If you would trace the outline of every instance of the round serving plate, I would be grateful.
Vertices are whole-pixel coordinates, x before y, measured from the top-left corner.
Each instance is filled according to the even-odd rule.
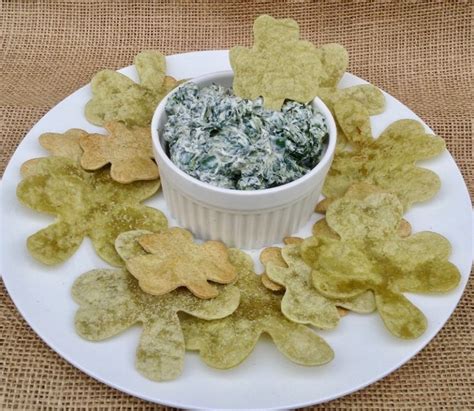
[[[73,365],[94,378],[121,391],[153,402],[184,408],[246,409],[251,408],[294,408],[327,401],[360,389],[382,378],[404,364],[425,347],[447,321],[460,299],[468,279],[472,260],[471,205],[467,189],[460,172],[453,159],[447,151],[437,158],[419,164],[438,173],[442,182],[441,190],[431,201],[415,205],[404,217],[412,224],[414,232],[430,230],[440,233],[451,242],[453,249],[450,259],[462,272],[461,284],[452,292],[436,296],[407,294],[408,298],[424,312],[428,319],[428,329],[420,338],[410,341],[398,339],[387,332],[378,314],[362,315],[351,313],[342,319],[338,327],[329,331],[316,331],[334,348],[335,358],[330,364],[318,367],[305,367],[294,364],[281,355],[268,338],[262,338],[249,358],[238,367],[226,371],[211,369],[204,364],[196,353],[187,353],[183,375],[174,381],[159,383],[148,380],[136,371],[133,364],[141,327],[136,326],[118,336],[102,342],[89,342],[80,338],[74,331],[74,317],[77,307],[70,295],[71,285],[78,276],[91,269],[107,267],[106,263],[97,257],[89,241],[85,240],[78,251],[67,261],[59,266],[47,267],[34,260],[26,250],[26,238],[53,221],[52,217],[29,210],[16,200],[15,189],[20,180],[19,167],[27,159],[48,155],[38,144],[39,134],[46,132],[63,132],[70,128],[81,128],[90,132],[104,131],[88,123],[83,114],[84,106],[91,96],[90,86],[85,86],[68,97],[51,110],[31,129],[14,154],[4,174],[1,190],[1,208],[2,230],[1,244],[3,280],[16,307],[35,332],[55,351]],[[190,78],[230,68],[227,51],[206,51],[167,56],[168,73],[177,78]],[[393,121],[405,118],[420,120],[412,111],[390,95],[386,94],[387,107],[385,113],[371,118],[373,132],[376,136]],[[161,192],[146,203],[163,211],[174,225]],[[346,73],[339,87],[346,87],[366,82]],[[309,236],[312,224],[321,216],[314,214],[306,226],[294,235]],[[137,80],[134,68],[130,66],[119,71]],[[260,250],[249,250],[256,263],[256,272],[262,272],[257,260]]]

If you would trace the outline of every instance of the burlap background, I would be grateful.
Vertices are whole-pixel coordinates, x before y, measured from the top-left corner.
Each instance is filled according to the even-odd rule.
[[[0,111],[2,148],[0,166],[3,171],[11,155],[25,134],[52,106],[90,80],[93,73],[103,68],[117,68],[129,65],[136,53],[145,48],[156,48],[167,54],[196,50],[228,48],[236,44],[248,45],[251,41],[250,30],[253,19],[263,12],[277,17],[292,17],[298,20],[304,37],[318,43],[334,41],[344,44],[351,54],[350,71],[377,85],[405,103],[421,116],[437,133],[446,139],[448,147],[461,169],[472,194],[474,190],[472,128],[472,28],[473,4],[469,2],[425,2],[403,1],[306,3],[302,1],[286,2],[134,2],[72,1],[3,1],[1,13]],[[159,408],[109,388],[78,371],[49,349],[31,330],[17,312],[2,285],[0,320],[0,409],[93,409],[136,410]],[[327,409],[474,409],[473,386],[473,291],[472,280],[456,312],[432,343],[404,367],[371,387],[320,407]]]

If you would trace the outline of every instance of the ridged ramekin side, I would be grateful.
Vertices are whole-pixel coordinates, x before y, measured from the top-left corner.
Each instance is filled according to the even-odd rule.
[[[281,242],[284,237],[293,234],[307,222],[314,210],[315,205],[320,195],[322,183],[302,197],[289,202],[283,206],[247,213],[240,211],[223,210],[201,202],[191,198],[181,191],[168,183],[166,177],[162,176],[162,183],[165,199],[172,215],[181,226],[192,231],[196,237],[206,240],[221,240],[228,246],[249,249],[262,247]]]

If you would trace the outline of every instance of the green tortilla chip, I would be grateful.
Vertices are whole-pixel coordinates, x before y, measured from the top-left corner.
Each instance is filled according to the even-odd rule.
[[[230,52],[230,62],[235,75],[233,85],[234,93],[243,98],[254,100],[259,97],[263,97],[265,107],[269,109],[280,110],[285,100],[289,99],[303,103],[308,103],[316,96],[322,71],[320,56],[316,48],[311,42],[299,40],[299,28],[297,22],[291,19],[275,19],[267,15],[262,15],[255,20],[254,27],[254,46],[250,49],[243,47],[233,47]]]
[[[142,86],[148,89],[157,91],[162,89],[165,78],[166,68],[166,61],[164,56],[159,52],[150,50],[140,52],[134,59],[134,64],[136,69]]]
[[[210,321],[192,320],[187,316],[183,318],[183,329],[187,349],[199,351],[201,358],[209,365],[216,368],[225,369],[236,366],[246,359],[253,350],[263,332],[269,334],[278,349],[291,360],[301,365],[319,365],[329,362],[333,357],[333,351],[322,338],[318,336],[309,328],[303,325],[294,323],[285,318],[280,310],[281,296],[270,291],[264,287],[258,275],[254,274],[252,260],[244,253],[235,249],[230,249],[230,260],[239,270],[238,279],[235,285],[239,288],[241,295],[241,301],[237,310],[230,316],[220,320]]]
[[[98,341],[113,337],[138,323],[142,326],[143,330],[136,353],[136,369],[147,378],[157,381],[172,380],[182,373],[185,351],[185,345],[179,319],[177,313],[181,311],[202,319],[215,319],[225,317],[235,310],[239,302],[239,290],[233,286],[228,286],[220,292],[218,297],[211,300],[201,300],[182,288],[161,296],[155,296],[145,293],[138,285],[138,281],[124,269],[91,270],[78,278],[73,285],[72,292],[74,299],[80,306],[75,317],[75,327],[78,334],[87,340]]]
[[[356,101],[364,106],[370,115],[374,115],[381,114],[385,109],[386,104],[384,95],[380,89],[370,84],[363,84],[340,89],[328,87],[321,87],[318,92],[318,95],[324,102],[332,112],[337,101],[343,99],[348,99]]]
[[[383,193],[384,191],[378,187],[363,183],[356,183],[351,186],[344,195],[344,198],[351,198],[360,200],[364,200],[368,196],[375,193]],[[312,231],[314,236],[328,236],[332,238],[338,239],[340,238],[336,232],[330,228],[325,218],[314,223]],[[401,219],[396,233],[401,237],[408,237],[412,231],[410,223],[406,219]],[[325,214],[330,205],[337,200],[325,199],[320,201],[316,207],[316,211]]]
[[[80,129],[70,129],[63,133],[54,133],[50,132],[41,134],[39,138],[39,142],[42,147],[48,151],[51,156],[66,157],[79,163],[81,157],[83,152],[80,146],[79,141],[81,137],[88,134],[87,132]],[[35,173],[36,166],[39,160],[37,157],[36,159],[31,159],[22,164],[20,171],[22,177],[25,178]]]
[[[330,199],[341,198],[352,184],[360,182],[367,183],[378,187],[384,191],[395,194],[401,202],[405,211],[414,203],[428,200],[436,194],[440,187],[440,179],[433,171],[415,166],[415,162],[442,154],[446,146],[442,138],[427,134],[421,124],[414,120],[400,120],[393,123],[384,130],[380,137],[367,146],[358,147],[350,151],[336,153],[323,188],[323,194]]]
[[[370,116],[382,113],[385,108],[385,98],[382,92],[375,86],[367,84],[340,89],[325,87],[319,89],[319,96],[334,115],[338,131],[337,152],[346,151],[349,143],[357,145],[366,145],[374,141],[372,134],[370,122]]]
[[[319,81],[321,87],[335,88],[343,76],[348,67],[349,57],[346,49],[342,45],[334,43],[326,44],[318,48],[317,51],[322,65],[322,69]]]
[[[376,87],[370,84],[365,84],[361,85],[358,85],[338,90],[339,98],[350,99],[362,104],[371,116],[383,113],[385,109],[386,104],[384,95],[382,91]]]
[[[143,256],[148,254],[138,241],[139,238],[147,234],[153,234],[153,232],[146,230],[134,230],[123,232],[118,235],[115,241],[115,248],[118,254],[124,262],[134,257]]]
[[[163,55],[156,51],[145,51],[136,56],[135,63],[142,84],[138,84],[124,75],[112,70],[102,70],[93,77],[91,82],[92,98],[85,107],[85,115],[88,121],[100,126],[112,121],[119,121],[131,126],[146,126],[150,124],[154,112],[158,104],[166,94],[180,83],[173,78],[165,75],[165,60]]]
[[[446,292],[456,287],[460,279],[459,270],[447,260],[450,252],[450,243],[443,237],[433,232],[423,232],[403,238],[398,233],[404,208],[395,195],[376,192],[356,197],[344,197],[333,202],[329,207],[326,214],[327,226],[337,234],[338,239],[331,235],[318,235],[304,241],[301,250],[302,258],[312,269],[312,281],[317,290],[329,298],[351,298],[369,290],[374,292],[377,308],[388,330],[397,337],[409,339],[420,337],[426,329],[426,319],[422,312],[403,296],[402,292],[421,292],[425,293]]]
[[[373,140],[369,115],[368,110],[359,102],[353,99],[347,98],[343,98],[337,100],[333,107],[335,117],[337,120],[340,128],[352,143],[364,145],[370,144]]]
[[[74,284],[72,289],[73,297],[80,306],[75,319],[76,330],[80,336],[89,340],[98,341],[111,337],[138,323],[142,323],[143,331],[136,357],[136,367],[147,378],[159,381],[175,379],[182,372],[184,357],[184,340],[177,312],[181,311],[202,319],[218,319],[230,314],[238,307],[240,297],[238,289],[233,286],[221,287],[219,296],[211,300],[200,300],[184,289],[174,291],[163,296],[154,296],[146,293],[138,286],[138,281],[125,270],[94,270],[79,277]],[[124,261],[148,254],[139,244],[139,238],[153,233],[144,229],[121,233],[116,239],[116,251]]]
[[[114,249],[114,241],[119,233],[135,229],[145,229],[159,232],[167,227],[167,221],[164,215],[158,210],[141,205],[140,202],[154,195],[160,186],[159,181],[136,182],[125,185],[112,181],[108,169],[90,173],[85,171],[73,160],[61,157],[48,157],[37,160],[34,166],[34,173],[28,176],[18,185],[17,192],[18,199],[29,208],[57,216],[57,220],[51,225],[28,238],[27,247],[33,257],[46,264],[51,265],[61,263],[74,254],[85,236],[89,236],[98,255],[110,264],[117,266],[124,265]]]
[[[325,237],[335,239],[340,239],[339,235],[333,230],[329,227],[325,218],[323,218],[315,222],[312,228],[312,233],[314,237]]]
[[[153,113],[153,111],[157,104],[157,100],[151,91],[145,88],[141,87],[126,76],[111,70],[103,70],[96,74],[91,81],[91,85],[93,97],[87,104],[85,108],[85,117],[93,124],[101,126],[107,122],[114,121],[121,121],[129,125],[137,125],[144,126],[149,123]]]
[[[360,313],[369,313],[375,310],[375,303],[373,294],[369,291],[350,299],[328,299],[322,295],[312,286],[311,267],[304,262],[300,254],[300,245],[295,245],[288,245],[281,250],[281,254],[286,264],[285,268],[270,261],[266,266],[266,272],[271,280],[285,287],[285,293],[282,300],[281,309],[283,314],[291,321],[304,324],[310,324],[323,329],[330,329],[337,326],[340,317],[336,305]]]
[[[288,267],[285,261],[282,256],[281,252],[281,248],[277,247],[268,247],[263,249],[259,256],[260,261],[265,267],[271,262],[282,267]],[[282,291],[284,287],[272,281],[264,271],[261,275],[261,280],[263,285],[268,289],[272,291]],[[288,245],[293,244],[299,244],[303,242],[303,238],[299,237],[285,237],[283,240],[284,244]]]

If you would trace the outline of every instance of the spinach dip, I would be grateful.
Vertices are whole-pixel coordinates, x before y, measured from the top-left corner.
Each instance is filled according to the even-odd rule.
[[[317,165],[323,152],[323,148],[328,136],[328,132],[324,117],[320,112],[313,110],[312,106],[289,101],[284,104],[281,111],[272,111],[264,108],[262,98],[252,101],[236,97],[231,90],[215,84],[202,88],[189,81],[169,97],[165,108],[168,118],[163,135],[168,147],[168,153],[173,163],[189,175],[209,184],[224,188],[242,190],[256,190],[274,187],[296,180],[307,173]]]

